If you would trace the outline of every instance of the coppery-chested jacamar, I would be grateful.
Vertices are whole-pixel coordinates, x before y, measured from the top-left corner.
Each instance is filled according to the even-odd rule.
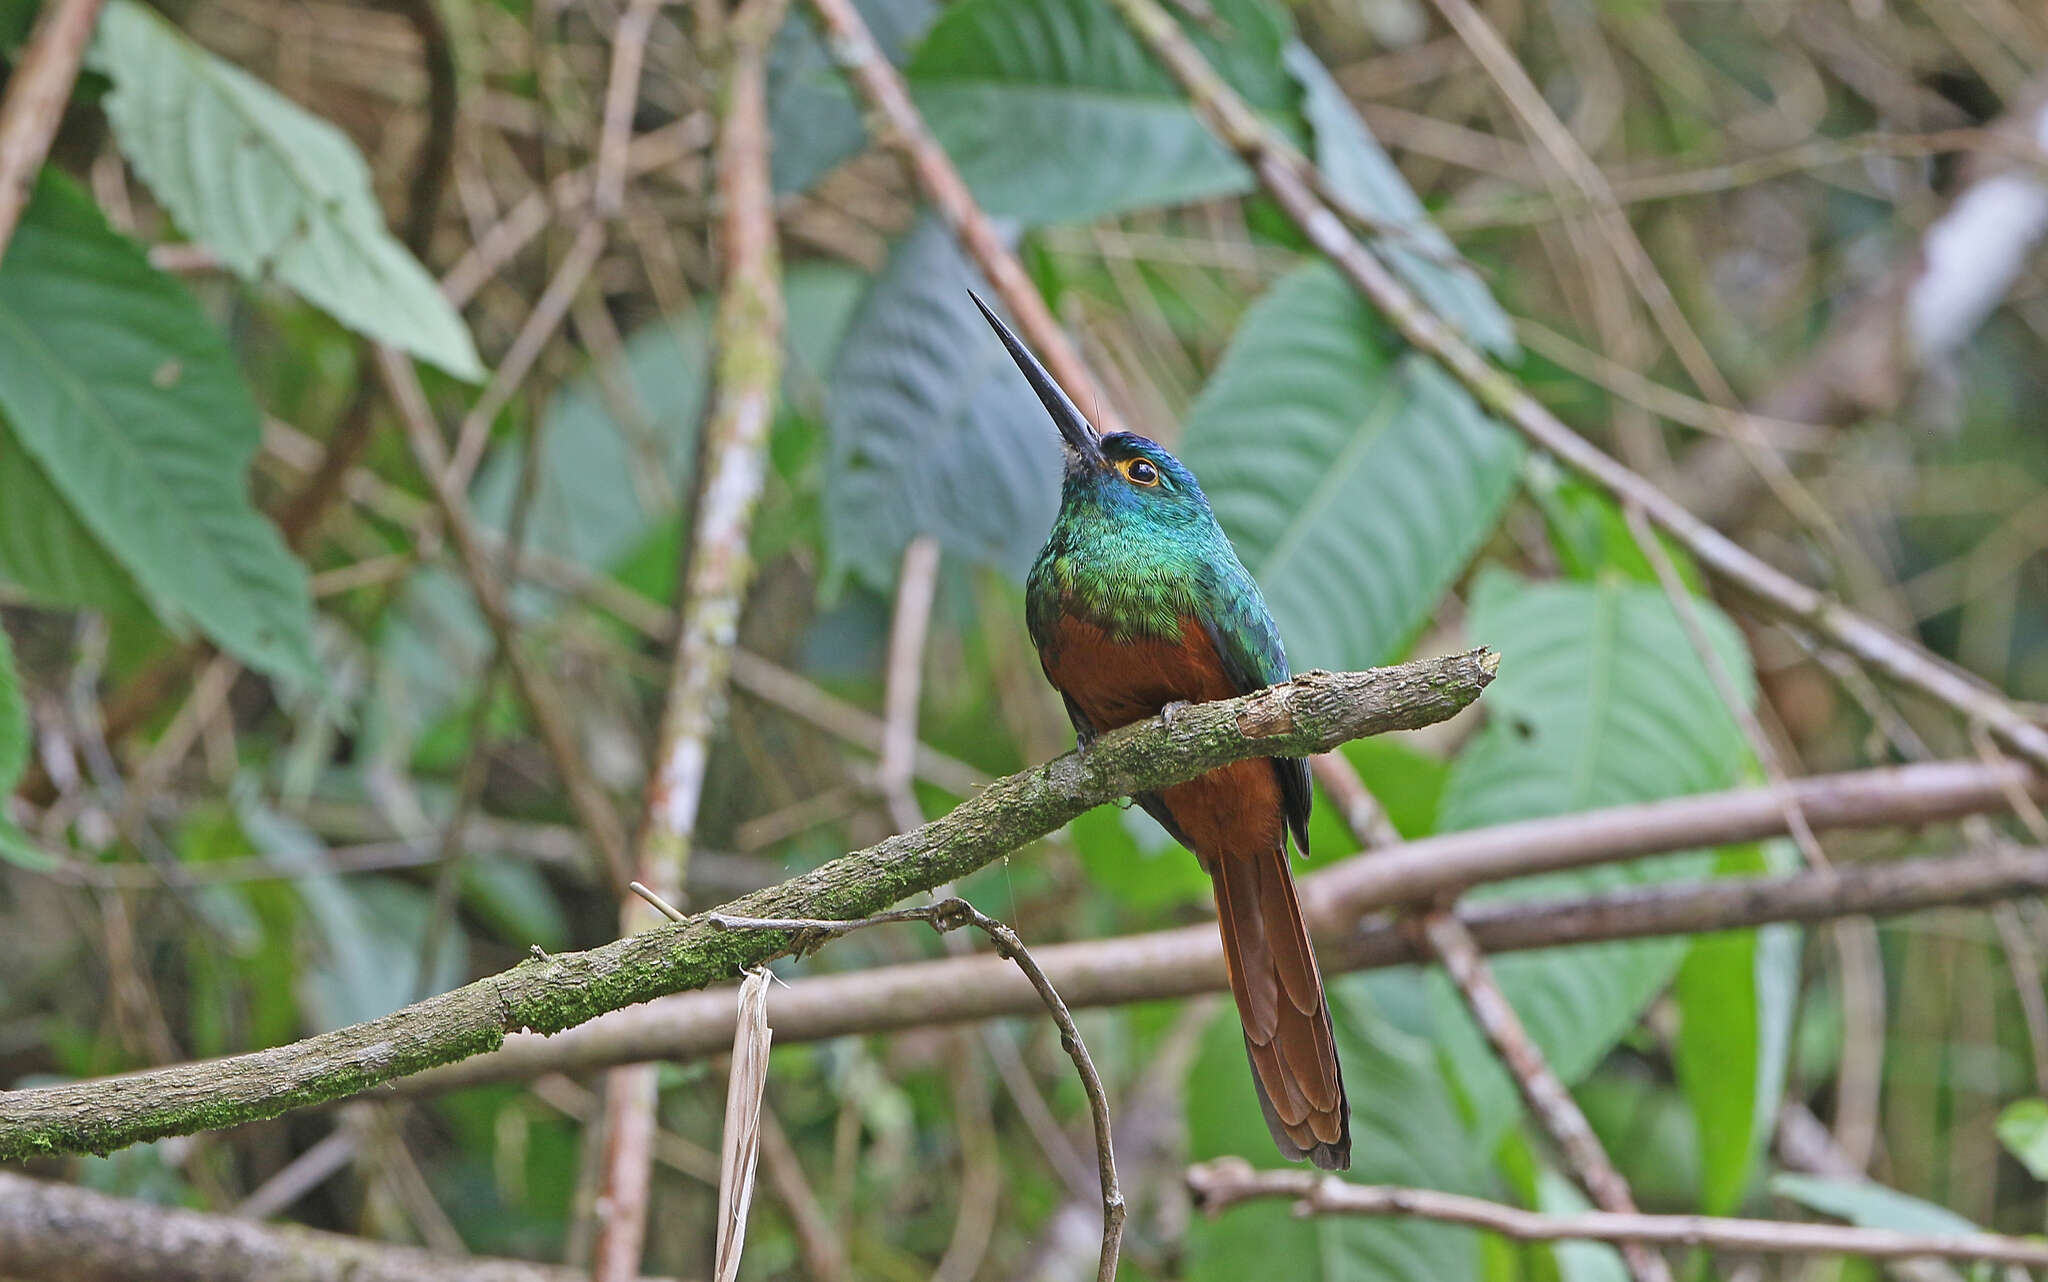
[[[1161,714],[1174,705],[1233,697],[1285,680],[1290,673],[1280,636],[1254,580],[1241,563],[1191,471],[1153,441],[1130,432],[1098,433],[1030,352],[977,296],[976,301],[1049,413],[1066,445],[1060,513],[1027,581],[1027,622],[1047,678],[1059,690],[1083,750],[1096,734]],[[1262,1109],[1275,1142],[1286,1156],[1335,1171],[1350,1165],[1349,1113],[1323,988],[1286,859],[1288,836],[1306,854],[1311,789],[1305,760],[1254,757],[1136,799],[1174,838],[1193,851],[1212,879],[1230,980]]]

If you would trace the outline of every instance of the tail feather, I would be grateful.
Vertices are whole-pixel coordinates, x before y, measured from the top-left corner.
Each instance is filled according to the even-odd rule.
[[[1276,1144],[1291,1160],[1307,1159],[1325,1170],[1347,1169],[1350,1155],[1349,1112],[1319,972],[1281,845],[1257,853],[1204,859],[1213,880],[1228,971],[1244,1029],[1247,1050],[1262,1109]]]

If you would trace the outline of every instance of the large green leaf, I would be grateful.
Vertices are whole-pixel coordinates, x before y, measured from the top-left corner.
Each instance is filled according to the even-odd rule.
[[[1673,989],[1681,1019],[1674,1060],[1678,1078],[1696,1123],[1701,1155],[1700,1207],[1709,1214],[1731,1214],[1742,1202],[1775,1124],[1786,1073],[1798,990],[1801,931],[1795,926],[1781,924],[1750,931],[1716,933],[1696,939],[1677,973]],[[1784,841],[1731,847],[1720,853],[1718,875],[1754,875],[1794,870],[1798,854]]]
[[[1749,760],[1745,741],[1667,597],[1659,588],[1614,581],[1530,583],[1493,571],[1482,577],[1473,594],[1469,635],[1502,651],[1502,672],[1486,696],[1488,726],[1460,753],[1445,793],[1440,828],[1459,830],[1723,788],[1739,781]],[[1612,943],[1504,956],[1493,963],[1499,983],[1563,1080],[1576,1082],[1602,1058],[1670,979],[1690,944],[1684,938]],[[1515,1091],[1442,977],[1433,974],[1440,1034],[1485,1133],[1514,1116]],[[1522,879],[1475,893],[1475,898],[1567,897],[1710,872],[1711,855],[1684,854]],[[1697,601],[1697,609],[1722,664],[1750,697],[1750,663],[1738,632],[1710,603]]]
[[[1219,519],[1267,597],[1295,667],[1361,668],[1389,660],[1412,638],[1497,519],[1512,490],[1522,454],[1519,438],[1484,415],[1466,393],[1431,362],[1399,351],[1383,325],[1334,270],[1320,262],[1292,271],[1250,310],[1189,416],[1181,455],[1201,479]]]
[[[934,534],[951,554],[999,567],[1021,578],[1045,537],[1056,511],[1059,469],[1058,438],[1037,401],[968,297],[968,290],[985,287],[942,223],[928,215],[898,244],[862,306],[841,347],[827,402],[829,445],[825,509],[830,579],[849,574],[875,587],[893,583],[902,549],[918,534]]]
[[[247,73],[204,50],[137,0],[111,0],[99,21],[93,60],[115,82],[104,108],[123,153],[182,227],[246,280],[275,278],[352,329],[427,360],[459,378],[478,380],[484,373],[467,328],[429,274],[389,232],[374,195],[368,166],[347,136]]]
[[[1349,102],[1340,86],[1307,46],[1295,40],[1284,51],[1285,66],[1303,88],[1302,111],[1311,131],[1316,161],[1334,189],[1352,207],[1388,229],[1375,242],[1391,267],[1439,314],[1463,331],[1472,341],[1503,356],[1512,356],[1517,349],[1512,323],[1475,270],[1460,259],[1450,239],[1430,221],[1422,203]]]
[[[45,473],[85,528],[125,567],[162,614],[191,620],[240,660],[274,674],[316,679],[310,641],[312,615],[304,571],[249,501],[243,478],[260,438],[259,418],[224,339],[177,282],[150,267],[140,247],[110,231],[89,198],[70,181],[48,174],[41,183],[0,267],[0,403],[15,439]]]
[[[775,192],[784,195],[806,191],[837,164],[859,153],[866,141],[861,112],[804,6],[792,6],[770,50],[768,69],[772,175]],[[938,13],[934,0],[856,0],[856,7],[879,46],[899,67]]]
[[[1195,116],[1182,92],[1104,0],[963,0],[948,7],[912,59],[908,74],[917,105],[988,211],[1034,223],[1090,220],[1113,212],[1242,192],[1252,187],[1252,176]],[[1189,34],[1208,60],[1258,111],[1290,113],[1297,94],[1280,62],[1288,32],[1285,17],[1258,0],[1215,0],[1202,8],[1214,18],[1189,26]]]

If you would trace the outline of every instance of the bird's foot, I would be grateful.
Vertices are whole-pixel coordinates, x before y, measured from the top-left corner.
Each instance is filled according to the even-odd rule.
[[[1164,725],[1169,729],[1173,728],[1179,715],[1190,706],[1190,702],[1185,700],[1177,700],[1163,706],[1160,711],[1160,717]]]
[[[833,937],[830,932],[813,928],[806,928],[793,932],[788,955],[797,960],[801,960],[816,952]]]

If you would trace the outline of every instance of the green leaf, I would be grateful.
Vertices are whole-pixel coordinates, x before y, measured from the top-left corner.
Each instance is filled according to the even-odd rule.
[[[1390,823],[1403,838],[1411,840],[1432,834],[1450,765],[1440,758],[1418,750],[1397,737],[1383,736],[1349,742],[1340,748],[1376,800],[1380,802]],[[1350,857],[1336,852],[1350,842],[1347,837],[1328,844],[1335,857]],[[1318,806],[1316,814],[1336,808]]]
[[[1675,1055],[1676,1073],[1696,1123],[1702,1162],[1701,1208],[1708,1214],[1729,1214],[1741,1204],[1774,1127],[1785,1079],[1798,989],[1801,933],[1795,926],[1779,925],[1750,931],[1719,933],[1696,938],[1677,974],[1674,989],[1681,1020]],[[1799,865],[1796,851],[1782,841],[1725,848],[1717,862],[1716,875],[1752,875],[1791,871]]]
[[[243,479],[260,437],[259,419],[224,339],[179,284],[151,267],[139,247],[110,231],[89,198],[71,182],[46,174],[0,266],[0,403],[16,441],[35,460],[84,527],[122,564],[167,619],[189,618],[236,658],[272,674],[317,681],[310,643],[312,612],[304,573],[275,530],[250,504]]]
[[[1951,1236],[1981,1232],[1980,1226],[1951,1210],[1870,1181],[1780,1173],[1768,1182],[1771,1192],[1821,1213],[1862,1227],[1888,1229],[1902,1232]]]
[[[1088,885],[1123,908],[1145,910],[1209,903],[1212,895],[1210,880],[1196,859],[1136,807],[1098,806],[1071,821],[1066,832],[1088,875]]]
[[[2002,1110],[1996,1124],[1997,1135],[2006,1149],[2038,1179],[2048,1180],[2048,1100],[2034,1098],[2015,1101]]]
[[[645,326],[632,334],[623,347],[624,368],[616,371],[593,369],[563,385],[546,408],[536,476],[537,488],[526,531],[527,547],[590,568],[606,567],[631,550],[642,534],[686,501],[699,422],[708,392],[708,330],[703,316],[693,312]],[[471,496],[478,519],[492,529],[504,529],[514,508],[523,461],[524,443],[515,439],[494,451],[480,470]]]
[[[137,0],[111,0],[99,21],[92,59],[115,82],[104,108],[122,152],[184,229],[247,281],[275,278],[355,331],[413,354],[460,378],[476,382],[485,374],[467,328],[436,282],[386,228],[364,159],[346,135],[245,72],[203,49]]]
[[[804,6],[792,6],[772,45],[768,65],[772,180],[778,196],[805,192],[835,166],[859,153],[866,143],[861,111]],[[879,47],[899,68],[939,12],[933,0],[856,0],[855,6]]]
[[[1460,258],[1450,239],[1431,222],[1423,205],[1325,67],[1303,43],[1292,40],[1283,53],[1286,69],[1303,88],[1302,111],[1312,133],[1315,160],[1338,195],[1389,230],[1375,237],[1375,245],[1396,273],[1434,310],[1479,345],[1508,360],[1518,352],[1512,323],[1477,272]]]
[[[1056,513],[1059,470],[1058,439],[1042,409],[969,298],[969,288],[986,288],[941,222],[926,215],[899,244],[853,321],[839,353],[827,403],[828,450],[825,505],[829,584],[850,576],[879,589],[894,583],[902,549],[918,534],[932,534],[956,557],[995,566],[1022,579]]]
[[[1252,176],[1195,116],[1183,93],[1104,0],[961,0],[947,8],[910,62],[908,76],[917,105],[988,212],[1033,223],[1086,221],[1124,210],[1185,202],[1250,190]],[[1256,0],[1217,0],[1204,6],[1215,18],[1189,27],[1189,35],[1211,65],[1261,113],[1290,113],[1297,95],[1280,62],[1288,31],[1284,16]]]
[[[1571,578],[1588,579],[1619,575],[1653,586],[1662,582],[1617,503],[1607,492],[1569,473],[1546,456],[1536,456],[1524,467],[1524,488],[1543,515],[1550,540],[1564,574]],[[1655,532],[1682,581],[1696,595],[1706,596],[1705,580],[1691,556],[1662,531]]]
[[[1384,326],[1332,268],[1318,262],[1289,273],[1251,309],[1189,415],[1181,456],[1200,478],[1220,520],[1275,615],[1293,667],[1363,668],[1392,659],[1412,639],[1497,519],[1513,488],[1523,449],[1517,437],[1483,414],[1464,390],[1426,358],[1398,353]]]
[[[1661,589],[1616,582],[1530,584],[1496,570],[1482,576],[1473,593],[1468,633],[1502,652],[1501,674],[1486,694],[1487,726],[1458,757],[1445,794],[1440,831],[1459,830],[1729,787],[1740,779],[1748,763],[1747,745]],[[1525,953],[1496,959],[1495,974],[1538,1045],[1567,1084],[1580,1078],[1606,1054],[1671,977],[1689,947],[1685,939],[1659,939]],[[1487,1134],[1515,1115],[1515,1091],[1440,974],[1432,975],[1442,1039]],[[1708,856],[1683,854],[1529,878],[1475,892],[1475,899],[1570,897],[1708,873]],[[1749,661],[1738,632],[1709,602],[1695,602],[1717,653],[1747,699],[1752,694]]]
[[[466,909],[488,923],[503,940],[516,946],[537,946],[548,951],[570,947],[573,935],[564,910],[544,875],[531,863],[507,857],[472,854],[463,859],[460,870],[463,899]]]
[[[44,470],[15,439],[4,423],[0,423],[0,578],[35,603],[51,607],[84,606],[121,617],[148,610],[133,580],[72,510]]]

